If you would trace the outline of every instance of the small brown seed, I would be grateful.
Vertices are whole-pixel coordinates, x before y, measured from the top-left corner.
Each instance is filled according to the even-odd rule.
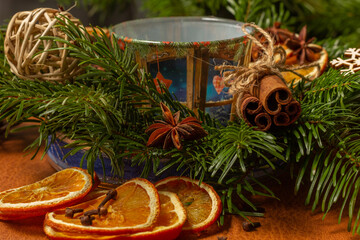
[[[248,232],[252,231],[256,228],[260,226],[261,226],[260,222],[255,222],[251,223],[246,221],[242,223],[243,230]]]
[[[218,237],[218,240],[227,240],[227,237],[221,236],[223,237]]]

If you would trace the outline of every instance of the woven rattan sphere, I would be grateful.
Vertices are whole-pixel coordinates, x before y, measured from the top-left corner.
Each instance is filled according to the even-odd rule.
[[[40,8],[32,11],[19,12],[14,15],[8,25],[4,43],[5,53],[7,59],[10,65],[12,72],[22,79],[31,80],[36,79],[54,81],[61,81],[72,78],[81,72],[81,68],[78,65],[78,59],[74,58],[68,56],[68,51],[63,49],[48,51],[50,49],[66,47],[63,43],[51,40],[40,40],[40,37],[47,36],[53,36],[62,38],[67,40],[68,36],[54,26],[59,23],[57,17],[64,19],[64,15],[78,26],[80,25],[80,21],[67,12],[48,8]]]

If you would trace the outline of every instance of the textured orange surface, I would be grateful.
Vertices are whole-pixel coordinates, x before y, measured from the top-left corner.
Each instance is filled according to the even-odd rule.
[[[340,224],[337,223],[338,211],[331,211],[322,222],[322,212],[311,212],[310,207],[304,206],[305,195],[293,196],[293,182],[285,180],[282,185],[273,184],[273,189],[281,201],[270,199],[262,199],[262,205],[266,210],[265,217],[252,220],[261,222],[262,226],[253,232],[244,232],[241,227],[242,219],[232,216],[227,216],[225,226],[221,228],[213,227],[207,232],[199,236],[182,236],[177,240],[189,240],[193,239],[212,240],[218,240],[218,237],[227,237],[227,240],[243,240],[247,239],[256,240],[344,240],[351,240],[360,239],[360,236],[354,236],[346,231],[347,221],[345,217]],[[37,135],[37,130],[34,129],[23,132],[10,135],[5,141],[3,137],[0,138],[0,191],[32,183],[46,177],[55,172],[46,159],[40,160],[40,155],[30,161],[30,155],[24,156],[23,150]],[[38,217],[34,218],[10,222],[0,221],[0,240],[40,240],[47,239],[42,230],[43,217]]]

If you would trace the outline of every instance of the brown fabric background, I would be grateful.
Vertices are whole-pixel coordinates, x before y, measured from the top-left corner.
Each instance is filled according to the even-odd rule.
[[[218,237],[227,237],[227,240],[243,240],[247,239],[256,240],[270,240],[274,239],[281,240],[351,240],[360,239],[360,237],[347,232],[347,218],[343,219],[340,224],[337,223],[338,211],[331,211],[323,221],[321,211],[311,212],[310,207],[304,206],[305,192],[299,196],[294,196],[293,191],[294,183],[285,177],[282,177],[283,185],[278,185],[274,183],[272,188],[280,199],[280,201],[273,199],[261,199],[262,205],[266,210],[265,217],[252,220],[256,221],[260,221],[262,226],[253,232],[244,232],[241,227],[242,219],[234,216],[227,216],[225,226],[221,228],[214,226],[208,231],[198,236],[181,236],[179,240],[201,239],[206,240],[218,240]],[[34,159],[30,161],[31,155],[24,156],[23,149],[37,137],[37,129],[32,129],[25,132],[11,134],[6,140],[1,136],[0,141],[0,191],[32,183],[46,177],[55,172],[46,159],[42,160],[40,154]],[[16,221],[0,221],[0,240],[40,240],[47,239],[42,230],[43,216],[29,219]]]

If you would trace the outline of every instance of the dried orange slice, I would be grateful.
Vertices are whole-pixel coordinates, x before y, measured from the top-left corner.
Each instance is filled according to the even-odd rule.
[[[155,227],[151,231],[138,233],[133,235],[129,236],[129,239],[144,240],[151,240],[164,239],[171,240],[176,238],[181,232],[182,228],[186,221],[186,211],[177,195],[173,193],[164,191],[159,191],[160,201],[161,205],[161,209],[159,218],[156,223]]]
[[[139,178],[135,178],[116,188],[117,195],[115,200],[111,200],[104,205],[107,209],[107,214],[103,216],[94,215],[94,219],[91,224],[87,226],[82,224],[79,218],[84,213],[76,213],[73,218],[65,217],[65,209],[60,209],[53,212],[47,213],[45,220],[45,224],[49,226],[64,232],[87,233],[103,235],[128,234],[142,231],[151,230],[156,222],[160,212],[160,205],[158,192],[152,183],[144,179]],[[100,197],[71,207],[78,209],[84,209],[84,212],[98,208],[99,204],[104,200],[105,196]]]
[[[215,222],[219,216],[222,210],[222,206],[220,198],[214,189],[209,185],[203,182],[199,186],[199,181],[193,180],[187,177],[169,177],[159,181],[155,184],[156,188],[160,191],[169,191],[177,194],[185,208],[187,213],[187,220],[183,226],[183,230],[186,231],[198,232],[204,230]]]
[[[42,215],[49,211],[69,205],[73,204],[81,199],[92,189],[93,185],[91,176],[84,170],[80,168],[69,168],[58,172],[42,180],[32,184],[8,190],[0,193],[0,219],[7,220],[12,220],[26,218],[34,216]]]
[[[311,63],[307,63],[310,65],[314,64],[318,64],[318,66],[314,66],[306,68],[299,69],[294,71],[311,80],[312,80],[320,76],[325,70],[327,65],[328,59],[328,55],[327,51],[323,48],[321,52],[319,53],[320,55],[319,59],[316,61]],[[284,71],[286,72],[282,72],[282,75],[288,84],[289,84],[293,81],[295,85],[298,81],[302,80],[300,79],[302,78],[292,72]],[[297,65],[292,65],[292,67],[297,67]]]
[[[45,224],[44,229],[45,234],[51,239],[56,240],[71,240],[69,239],[93,240],[97,239],[104,240],[116,240],[114,239],[123,240],[154,240],[163,239],[170,240],[174,239],[179,235],[184,224],[186,220],[186,213],[184,208],[176,194],[170,192],[160,191],[159,192],[160,201],[161,205],[160,214],[155,226],[151,231],[142,232],[128,235],[116,235],[110,236],[81,234],[81,233],[62,232]]]

